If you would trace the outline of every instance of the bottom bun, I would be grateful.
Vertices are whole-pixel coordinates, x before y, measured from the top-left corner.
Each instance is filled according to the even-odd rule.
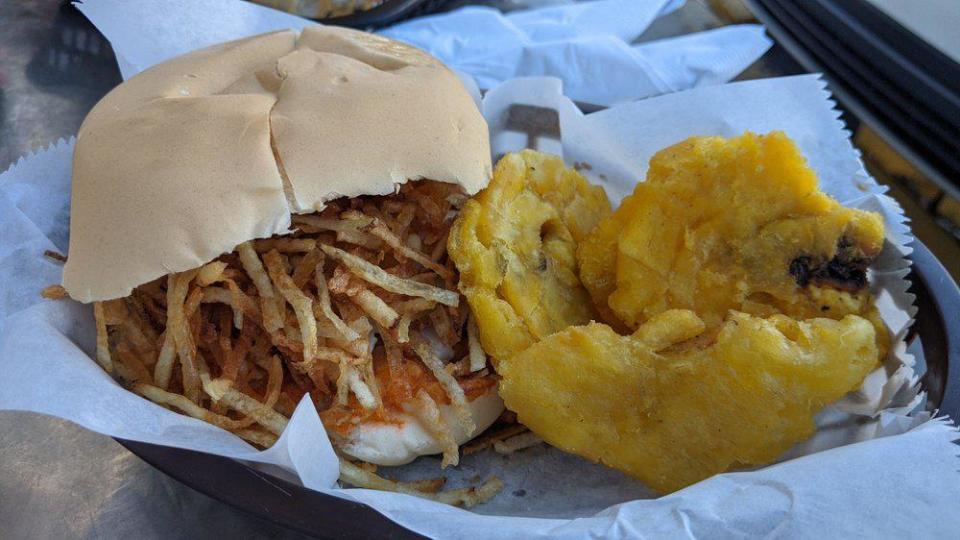
[[[437,440],[421,422],[411,414],[404,414],[402,424],[370,423],[360,425],[353,429],[339,449],[346,455],[372,464],[388,466],[403,465],[423,455],[440,454],[442,450]],[[458,445],[463,444],[484,431],[500,416],[504,409],[504,405],[497,391],[497,387],[493,387],[486,393],[469,402],[469,407],[475,427],[474,431],[466,432],[457,420],[456,412],[452,406],[444,405],[440,407],[442,419],[451,430]]]

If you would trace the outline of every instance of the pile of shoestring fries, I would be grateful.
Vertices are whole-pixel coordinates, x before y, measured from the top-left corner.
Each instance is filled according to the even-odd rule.
[[[457,291],[457,271],[445,252],[449,227],[466,197],[458,186],[425,180],[405,184],[396,194],[331,201],[322,212],[292,216],[292,234],[247,242],[198,269],[172,274],[138,287],[128,297],[94,304],[97,333],[96,361],[131,390],[159,404],[226,429],[262,448],[274,444],[303,395],[310,395],[335,445],[361,422],[401,422],[401,411],[410,409],[443,445],[443,466],[458,464],[459,452],[450,427],[441,420],[441,406],[451,405],[464,429],[473,429],[468,401],[490,390],[496,383],[465,303]],[[493,479],[480,487],[438,492],[437,480],[406,485],[375,476],[371,467],[341,459],[341,478],[357,486],[411,492],[455,504],[472,505],[497,493],[500,480]],[[51,287],[43,295],[53,298],[64,296],[62,289]]]

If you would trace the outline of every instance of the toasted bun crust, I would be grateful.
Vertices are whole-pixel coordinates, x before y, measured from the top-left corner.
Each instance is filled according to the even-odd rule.
[[[320,26],[305,28],[300,36],[291,31],[274,32],[200,50],[155,66],[120,85],[101,100],[84,121],[79,133],[74,158],[70,248],[62,282],[72,298],[86,303],[126,296],[137,286],[167,274],[195,268],[246,241],[288,232],[291,213],[313,212],[335,197],[392,193],[398,183],[424,178],[459,184],[471,195],[486,186],[492,168],[486,124],[459,78],[426,53],[386,38],[350,30]]]
[[[412,415],[406,415],[402,424],[364,423],[359,425],[351,431],[341,449],[347,455],[377,465],[391,466],[409,463],[419,456],[437,454],[442,451],[435,437]],[[504,410],[504,406],[495,386],[486,393],[469,402],[469,406],[475,426],[473,432],[466,432],[456,420],[456,413],[450,405],[441,406],[441,417],[451,429],[458,445],[467,442],[482,432],[494,422]]]

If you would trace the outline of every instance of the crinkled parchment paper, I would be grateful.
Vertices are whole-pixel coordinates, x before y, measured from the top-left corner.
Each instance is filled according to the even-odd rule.
[[[639,44],[631,44],[654,20],[681,7],[685,0],[599,0],[501,14],[493,8],[471,7],[403,22],[379,31],[385,35],[425,49],[459,72],[469,74],[485,90],[516,76],[555,76],[564,79],[568,95],[576,100],[602,106],[658,94],[729,81],[759,57],[772,45],[760,25],[736,25]],[[290,28],[298,29],[312,21],[238,0],[86,0],[78,7],[113,44],[124,79],[163,60],[207,45],[269,31]]]
[[[43,249],[66,249],[72,141],[62,141],[22,159],[0,176],[0,385],[0,409],[28,410],[57,416],[111,436],[198,450],[275,466],[297,477],[306,486],[370,504],[396,521],[429,536],[462,537],[706,536],[733,537],[779,534],[790,536],[934,536],[960,530],[960,477],[957,473],[956,429],[924,412],[910,414],[919,402],[912,359],[900,340],[884,367],[871,374],[863,390],[820,414],[818,436],[790,451],[795,458],[756,471],[722,474],[658,500],[640,484],[614,471],[543,446],[505,456],[486,452],[464,458],[462,467],[446,472],[453,486],[495,473],[507,483],[500,496],[471,512],[392,493],[336,488],[337,462],[314,409],[303,401],[277,446],[260,453],[236,437],[210,425],[163,409],[120,388],[91,359],[94,333],[90,306],[40,300],[39,289],[59,280],[60,267],[42,257]],[[700,88],[622,105],[584,117],[562,94],[558,79],[533,78],[510,81],[488,92],[482,105],[500,152],[509,149],[514,139],[499,132],[503,114],[512,102],[556,108],[562,131],[562,150],[568,163],[590,163],[590,175],[618,201],[643,174],[652,153],[691,135],[736,135],[748,129],[761,133],[780,128],[796,140],[830,193],[846,204],[883,212],[888,229],[887,246],[871,271],[883,319],[901,339],[914,313],[904,279],[911,236],[901,210],[865,172],[821,81],[813,75]],[[397,477],[436,476],[440,460],[427,457],[405,467],[384,470]]]

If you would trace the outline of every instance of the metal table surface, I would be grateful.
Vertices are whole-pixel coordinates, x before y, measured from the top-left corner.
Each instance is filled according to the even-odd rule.
[[[0,538],[194,538],[211,536],[233,538],[299,538],[303,537],[242,513],[190,489],[160,473],[109,438],[83,430],[73,424],[29,413],[0,412]],[[59,138],[74,135],[86,113],[99,98],[121,80],[108,45],[81,15],[58,0],[0,0],[0,171],[22,155]],[[640,39],[647,40],[712,28],[721,24],[701,0],[691,0],[683,9],[658,21]],[[776,46],[746,73],[747,78],[800,73],[799,66]]]

